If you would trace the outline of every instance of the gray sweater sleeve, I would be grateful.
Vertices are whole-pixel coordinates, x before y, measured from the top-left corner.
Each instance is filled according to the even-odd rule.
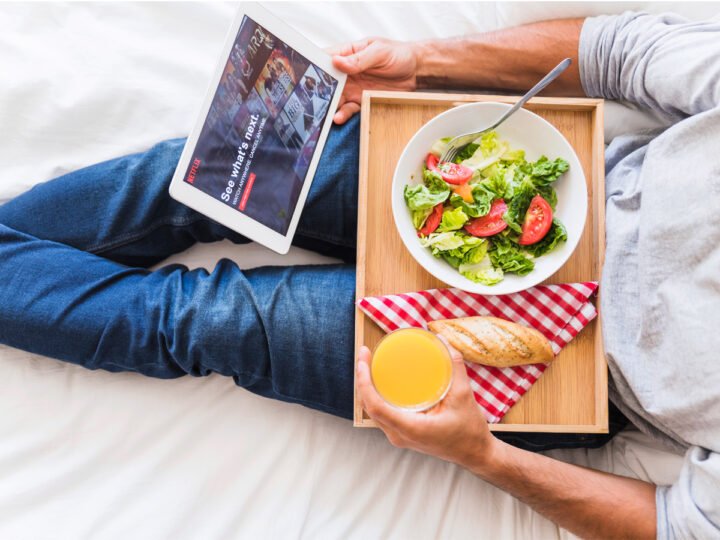
[[[582,84],[587,96],[628,101],[661,114],[671,120],[677,120],[709,110],[720,105],[720,19],[692,23],[675,14],[652,15],[628,12],[618,16],[603,16],[586,19],[582,29],[579,48],[579,63]]]
[[[677,482],[671,486],[661,486],[656,489],[658,539],[720,538],[720,455],[698,447],[691,447],[686,454],[684,464]]]

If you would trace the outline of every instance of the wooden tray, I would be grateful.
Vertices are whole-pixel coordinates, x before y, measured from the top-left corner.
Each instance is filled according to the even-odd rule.
[[[393,221],[390,192],[395,166],[404,147],[417,130],[437,114],[460,104],[479,101],[514,103],[515,97],[479,95],[369,91],[363,94],[361,125],[359,184],[357,297],[406,292],[446,286],[418,265],[403,245]],[[535,384],[492,430],[499,431],[604,433],[608,430],[607,372],[599,316],[569,344]],[[589,215],[582,238],[571,259],[545,283],[577,282],[599,279],[604,253],[604,170],[603,101],[593,99],[535,98],[525,106],[551,123],[566,137],[578,155],[587,179]],[[363,343],[372,349],[383,335],[383,331],[357,308],[355,335],[356,352]],[[366,427],[375,426],[363,410],[356,393],[354,421],[356,426]]]

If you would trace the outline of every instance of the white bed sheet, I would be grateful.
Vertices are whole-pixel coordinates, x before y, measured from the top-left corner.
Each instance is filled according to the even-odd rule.
[[[567,534],[517,501],[454,466],[389,446],[377,430],[354,430],[348,422],[302,408],[260,399],[221,377],[160,381],[129,374],[95,372],[5,347],[0,347],[0,538],[324,538],[549,538]],[[156,141],[185,134],[192,123],[234,7],[228,4],[110,4],[0,4],[0,164],[0,203],[51,177],[101,160],[147,148]],[[271,4],[267,5],[321,46],[374,34],[407,40],[484,30],[555,16],[577,16],[642,6],[638,3],[608,4],[399,4]],[[564,459],[662,483],[673,481],[681,460],[635,432],[627,432],[602,450],[553,452]],[[212,267],[220,257],[230,257],[246,268],[260,264],[323,263],[329,259],[296,249],[284,258],[257,246],[239,247],[224,242],[196,247],[172,259],[192,266]],[[608,112],[608,137],[628,127],[653,126],[653,119],[614,105]],[[717,5],[685,3],[674,8],[696,18],[717,13]],[[669,7],[656,3],[643,6],[655,11]]]

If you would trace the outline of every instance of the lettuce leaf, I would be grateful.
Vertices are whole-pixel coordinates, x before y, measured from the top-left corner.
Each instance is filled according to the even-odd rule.
[[[430,191],[434,193],[438,193],[446,191],[450,191],[450,187],[443,179],[439,172],[427,169],[424,169],[423,174],[423,180],[425,185]]]
[[[471,143],[463,148],[458,154],[455,160],[456,163],[460,163],[465,160],[470,158],[475,152],[479,148],[479,144]]]
[[[438,228],[438,232],[444,232],[457,230],[462,228],[464,224],[468,221],[468,217],[464,212],[462,208],[456,208],[452,209],[445,209],[442,215],[441,223]]]
[[[533,177],[533,181],[537,187],[547,186],[555,181],[564,173],[569,169],[569,165],[567,161],[561,158],[550,161],[546,156],[542,156],[537,162],[529,163],[529,169],[528,173]]]
[[[497,140],[497,133],[493,131],[484,134],[473,142],[479,146],[469,158],[462,161],[462,164],[474,170],[482,170],[487,168],[499,161],[504,153],[509,150],[509,146],[507,142]]]
[[[474,218],[486,215],[490,210],[493,197],[488,191],[478,185],[474,186],[472,191],[474,203],[469,203],[462,198],[461,196],[454,193],[450,196],[450,203],[453,207],[462,209],[465,214],[470,218]]]
[[[441,252],[440,255],[444,260],[454,268],[457,269],[462,262],[462,258],[456,257],[452,255],[452,250],[447,252]]]
[[[503,280],[503,271],[493,267],[491,260],[487,254],[487,242],[482,246],[474,249],[468,252],[462,263],[458,267],[458,271],[465,277],[471,281],[488,285],[493,285]]]
[[[505,198],[509,198],[510,184],[507,178],[507,169],[503,168],[499,168],[495,174],[485,179],[477,185],[481,187],[488,193],[491,194],[493,199]]]
[[[431,207],[423,210],[411,211],[411,217],[414,227],[418,230],[422,228],[429,215],[433,212],[433,207]]]
[[[448,256],[456,258],[462,261],[467,253],[472,249],[481,246],[487,242],[485,239],[474,237],[462,231],[449,231],[447,232],[438,232],[430,234],[428,237],[420,238],[421,246],[430,248],[433,255],[440,257]]]
[[[446,200],[450,194],[449,190],[444,191],[432,192],[429,188],[421,184],[412,186],[407,184],[404,189],[404,197],[407,205],[412,212],[430,209]]]
[[[429,247],[433,255],[438,256],[440,252],[454,250],[464,245],[464,240],[462,235],[454,230],[449,232],[433,233],[424,238],[420,238],[421,245],[424,247]]]
[[[490,260],[495,268],[499,268],[506,272],[515,273],[522,276],[531,272],[534,268],[534,262],[525,256],[521,250],[507,238],[499,235],[492,238],[492,245],[489,251]]]
[[[554,218],[550,229],[543,239],[536,243],[528,246],[524,246],[524,249],[535,257],[539,257],[552,251],[557,247],[559,243],[567,240],[567,232],[565,228],[559,220],[555,219]]]
[[[502,270],[493,267],[488,257],[482,262],[475,265],[460,265],[457,270],[466,278],[474,282],[490,286],[496,284],[504,279],[504,274]]]
[[[503,162],[520,163],[525,163],[525,154],[524,150],[513,150],[508,149],[501,157]]]
[[[538,193],[549,203],[554,213],[556,209],[557,203],[557,195],[555,190],[552,186],[548,185],[549,186],[542,186],[537,189]]]
[[[508,209],[503,218],[508,225],[510,229],[518,234],[522,233],[522,225],[528,208],[532,199],[537,192],[536,186],[533,182],[531,177],[525,176],[519,184],[515,186],[514,192],[512,198],[508,204]]]
[[[457,248],[447,251],[448,255],[460,259],[461,262],[466,260],[469,252],[482,247],[487,251],[487,240],[469,235],[462,234],[463,241],[463,245]]]
[[[474,267],[482,261],[487,258],[488,242],[487,240],[480,238],[470,236],[465,239],[465,244],[459,248],[445,252],[441,256],[452,266],[457,269],[463,268],[469,268],[471,273],[474,271]]]
[[[507,166],[499,161],[480,171],[482,178],[488,178],[500,173],[506,174],[507,170]]]
[[[474,282],[490,286],[497,284],[504,279],[504,274],[502,270],[494,268],[488,261],[487,264],[479,264],[472,267],[466,267],[461,271],[459,266],[458,271],[465,277]]]
[[[489,244],[487,240],[481,239],[481,243],[477,246],[473,247],[466,252],[463,258],[463,264],[468,265],[472,265],[477,264],[487,257],[488,247],[489,249]]]
[[[479,146],[481,150],[484,157],[487,157],[497,152],[498,147],[501,144],[498,140],[497,132],[493,131],[490,131],[483,134],[480,138],[475,141]]]

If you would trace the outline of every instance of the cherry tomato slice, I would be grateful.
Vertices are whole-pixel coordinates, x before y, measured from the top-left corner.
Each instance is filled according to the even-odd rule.
[[[469,234],[478,237],[489,237],[502,231],[507,227],[507,223],[503,220],[503,216],[507,210],[507,206],[503,199],[497,199],[492,204],[490,211],[487,215],[476,218],[467,223],[464,228]]]
[[[552,209],[548,203],[541,195],[537,195],[532,199],[525,216],[522,228],[522,232],[518,240],[519,245],[531,245],[536,243],[543,239],[551,228],[553,216]]]
[[[427,218],[422,228],[418,232],[418,236],[427,236],[435,231],[439,226],[442,219],[443,209],[443,205],[444,204],[440,203],[435,206],[430,214]]]
[[[438,169],[444,181],[450,184],[457,185],[463,184],[467,182],[471,179],[474,170],[460,164],[444,162],[438,165]]]
[[[430,170],[437,170],[439,159],[438,157],[431,153],[429,153],[426,158],[426,168]]]

